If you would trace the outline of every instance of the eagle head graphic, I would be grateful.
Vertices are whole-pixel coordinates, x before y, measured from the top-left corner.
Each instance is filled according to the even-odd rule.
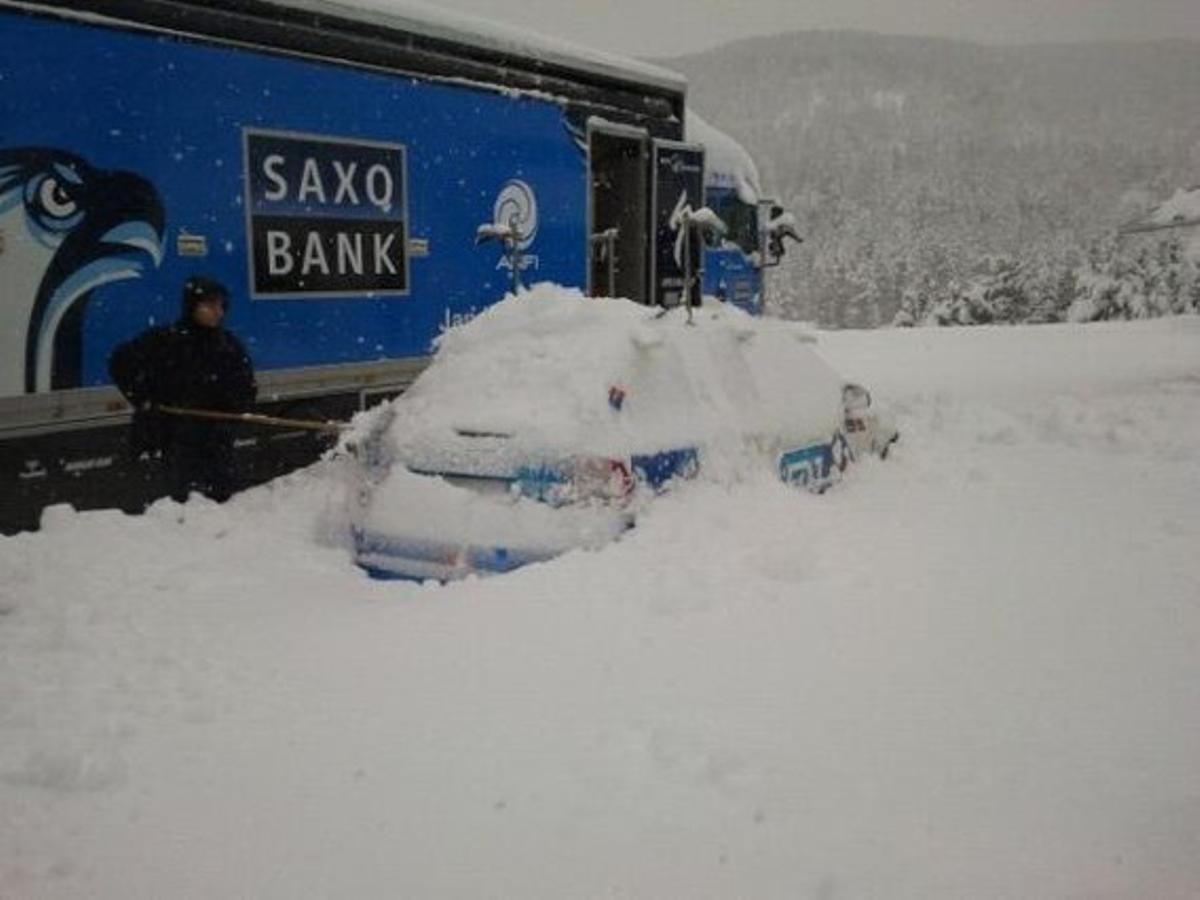
[[[164,213],[157,191],[148,181],[130,172],[98,170],[78,156],[60,150],[43,148],[0,149],[0,395],[41,392],[80,384],[83,309],[92,291],[100,285],[141,276],[149,266],[158,267],[163,257]]]

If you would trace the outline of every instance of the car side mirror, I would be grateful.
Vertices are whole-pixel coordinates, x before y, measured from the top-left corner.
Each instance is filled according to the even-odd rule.
[[[855,411],[867,409],[871,406],[871,396],[869,391],[860,385],[854,384],[846,384],[843,389],[843,405],[847,411]]]

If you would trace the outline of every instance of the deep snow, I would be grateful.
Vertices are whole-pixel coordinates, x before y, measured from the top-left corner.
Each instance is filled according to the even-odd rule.
[[[665,313],[620,298],[598,303],[575,289],[542,283],[500,302],[439,338],[436,357],[400,402],[361,417],[348,442],[369,447],[371,460],[399,460],[405,464],[364,466],[361,511],[351,518],[368,548],[359,561],[405,575],[469,574],[471,551],[489,556],[500,547],[506,566],[515,558],[545,560],[574,547],[598,547],[622,532],[654,490],[645,483],[636,491],[609,467],[614,462],[629,474],[637,454],[686,451],[701,468],[725,468],[730,475],[754,467],[778,468],[781,451],[829,445],[844,423],[843,380],[816,351],[814,335],[795,324],[753,318],[739,309],[712,301],[693,311],[681,308]],[[586,469],[577,479],[531,489],[560,507],[566,494],[581,502],[557,509],[520,494],[520,471],[553,468],[573,463]],[[471,488],[414,472],[442,472],[471,477]]]
[[[823,333],[821,352],[897,412],[903,440],[889,461],[868,460],[824,497],[791,490],[764,473],[690,483],[649,507],[634,531],[601,551],[577,551],[507,576],[438,587],[368,581],[353,565],[339,530],[344,514],[339,467],[328,463],[219,505],[161,503],[144,517],[52,510],[41,533],[0,539],[0,896],[17,898],[402,897],[1196,897],[1200,881],[1200,321],[1191,318],[1131,324]]]

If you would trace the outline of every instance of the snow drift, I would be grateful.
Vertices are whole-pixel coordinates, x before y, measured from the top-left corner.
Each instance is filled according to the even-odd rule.
[[[0,897],[35,898],[557,897],[1194,898],[1200,891],[1200,565],[1200,327],[1187,319],[1110,325],[821,334],[822,353],[898,411],[905,439],[887,463],[868,461],[836,491],[817,497],[764,477],[736,484],[696,481],[656,502],[626,539],[501,577],[437,587],[369,581],[336,537],[342,486],[332,461],[219,505],[159,503],[144,517],[52,510],[41,532],[0,539]]]

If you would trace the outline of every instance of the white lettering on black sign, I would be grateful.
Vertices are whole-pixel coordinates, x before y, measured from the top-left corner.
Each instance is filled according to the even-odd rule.
[[[704,157],[702,148],[686,146],[669,146],[655,142],[653,170],[656,184],[654,267],[655,278],[653,288],[655,302],[665,306],[673,305],[681,300],[685,281],[683,261],[677,248],[679,237],[677,211],[685,204],[697,209],[703,205],[703,181]],[[692,274],[697,277],[702,271],[703,260],[701,241],[689,242]],[[701,288],[698,276],[691,286],[690,297],[692,305],[699,305]]]
[[[254,296],[401,294],[408,292],[405,149],[403,145],[299,135],[248,129],[245,134],[246,178]]]

